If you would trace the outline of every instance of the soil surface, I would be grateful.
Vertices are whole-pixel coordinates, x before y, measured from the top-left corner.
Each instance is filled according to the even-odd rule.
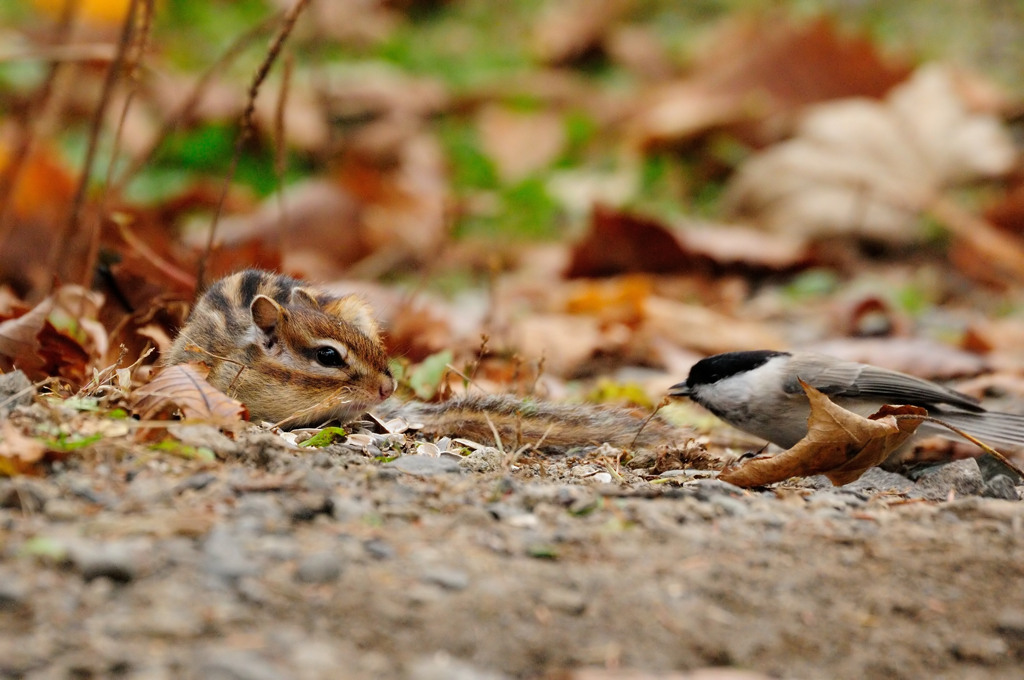
[[[411,444],[403,435],[368,434],[318,450],[300,449],[255,426],[237,441],[201,432],[219,459],[205,462],[110,445],[57,463],[45,477],[0,480],[0,676],[7,678],[189,678],[245,680],[344,678],[484,679],[489,678],[1021,678],[1024,653],[1024,492],[1002,476],[985,483],[973,459],[949,464],[916,481],[875,469],[851,485],[835,488],[819,477],[764,490],[745,491],[691,470],[654,475],[616,464],[606,450],[577,455],[518,457],[487,447],[462,457]],[[697,670],[728,666],[722,676]]]

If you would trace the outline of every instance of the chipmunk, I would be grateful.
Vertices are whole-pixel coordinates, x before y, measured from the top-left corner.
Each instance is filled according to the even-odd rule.
[[[162,362],[164,366],[199,361],[212,367],[206,381],[247,405],[252,419],[278,423],[288,428],[319,425],[335,419],[346,424],[387,399],[396,386],[388,367],[388,360],[371,308],[357,297],[329,295],[293,278],[258,270],[245,270],[217,281],[203,294]],[[388,416],[419,422],[427,434],[469,437],[483,442],[493,440],[495,432],[506,445],[534,444],[550,449],[606,443],[629,448],[640,431],[644,418],[625,410],[602,406],[561,404],[507,395],[467,395],[436,404],[408,403],[389,400],[380,411]],[[645,429],[636,443],[645,446],[672,440],[667,423],[658,420]]]
[[[333,296],[287,276],[251,269],[225,277],[211,285],[198,302],[162,362],[164,366],[199,361],[212,367],[206,381],[247,405],[252,419],[284,424],[289,428],[318,425],[334,419],[346,422],[390,396],[396,386],[371,308],[357,296]]]

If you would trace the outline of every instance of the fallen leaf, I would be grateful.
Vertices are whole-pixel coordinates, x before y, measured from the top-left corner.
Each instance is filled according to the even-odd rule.
[[[769,121],[777,127],[779,113],[792,113],[809,104],[842,97],[880,97],[906,78],[911,69],[890,59],[883,59],[869,40],[840,33],[832,22],[825,18],[800,24],[785,20],[746,16],[726,24],[708,43],[714,46],[692,65],[692,77],[657,88],[642,102],[629,126],[629,135],[635,145],[643,148],[654,144],[675,143],[720,125]]]
[[[643,330],[652,337],[668,340],[680,347],[685,347],[706,355],[729,351],[747,350],[756,347],[770,348],[784,348],[787,344],[782,335],[766,324],[729,315],[701,305],[689,304],[658,296],[650,296],[645,303],[645,319]]]
[[[653,283],[649,276],[632,275],[599,280],[589,279],[580,281],[569,287],[565,310],[572,314],[587,314],[595,317],[604,324],[615,323],[623,323],[634,327],[640,323],[644,317],[646,299],[653,293]]]
[[[551,64],[565,64],[584,57],[601,46],[616,21],[632,4],[631,0],[561,0],[549,4],[546,12],[541,15],[534,31],[534,50],[542,61]]]
[[[234,426],[248,418],[248,411],[242,403],[225,395],[207,382],[204,377],[208,370],[201,365],[181,364],[164,368],[148,383],[134,392],[131,401],[132,411],[143,420],[167,419],[178,409],[186,420],[197,420],[224,426]]]
[[[36,464],[42,460],[46,452],[46,447],[41,441],[25,435],[13,424],[8,420],[4,420],[0,425],[0,476],[10,476],[35,472]]]
[[[607,276],[631,272],[664,273],[668,272],[691,271],[703,264],[700,259],[685,250],[667,226],[657,220],[629,214],[598,204],[593,209],[590,228],[585,238],[574,245],[569,266],[566,272],[567,277],[586,277]]]
[[[728,465],[720,476],[720,480],[744,487],[762,486],[798,476],[825,475],[836,486],[853,482],[870,468],[878,465],[912,436],[927,414],[927,409],[915,406],[883,406],[877,413],[865,418],[840,407],[819,391],[801,380],[801,384],[811,405],[807,435],[790,449],[778,454],[761,454]],[[895,418],[910,415],[918,418]]]
[[[996,177],[1010,170],[1017,155],[1009,132],[994,115],[971,112],[959,96],[951,71],[935,64],[919,69],[909,81],[892,90],[884,102],[860,98],[823,103],[809,109],[799,126],[795,138],[773,146],[749,159],[738,171],[725,191],[724,206],[733,217],[749,219],[768,230],[814,238],[848,235],[894,244],[918,242],[925,237],[919,216],[944,188],[987,177]]]
[[[74,285],[65,285],[21,316],[0,323],[0,356],[6,357],[8,368],[15,366],[24,371],[33,381],[58,374],[78,382],[84,377],[90,357],[103,355],[107,349],[107,332],[95,319],[103,300],[103,296]]]
[[[530,112],[515,111],[496,105],[483,106],[478,115],[477,125],[482,147],[493,163],[502,181],[511,184],[524,179],[554,162],[562,152],[566,142],[565,125],[561,116],[552,111]]]
[[[810,245],[806,238],[782,233],[769,233],[752,227],[727,224],[697,223],[676,227],[656,219],[618,210],[598,203],[593,207],[589,232],[572,247],[566,277],[592,277],[634,272],[663,273],[695,273],[723,270],[779,272],[807,266],[812,260]]]

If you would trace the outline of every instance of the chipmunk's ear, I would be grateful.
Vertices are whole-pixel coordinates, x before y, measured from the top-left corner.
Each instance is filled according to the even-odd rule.
[[[320,305],[317,299],[315,292],[305,288],[297,287],[292,289],[290,301],[294,305],[304,305],[315,309],[319,309]]]
[[[323,308],[324,312],[351,324],[368,337],[375,339],[379,337],[379,328],[370,306],[360,298],[353,295],[343,297],[329,301]]]
[[[250,308],[253,320],[257,327],[269,334],[274,330],[284,313],[283,308],[274,300],[264,295],[256,295],[251,304]]]

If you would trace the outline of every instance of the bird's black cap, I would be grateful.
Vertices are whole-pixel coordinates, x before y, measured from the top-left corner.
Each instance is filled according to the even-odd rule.
[[[755,369],[775,357],[790,354],[786,352],[768,350],[730,352],[714,355],[698,361],[691,369],[686,381],[673,386],[668,391],[669,396],[689,396],[694,386],[712,384],[726,378]]]

